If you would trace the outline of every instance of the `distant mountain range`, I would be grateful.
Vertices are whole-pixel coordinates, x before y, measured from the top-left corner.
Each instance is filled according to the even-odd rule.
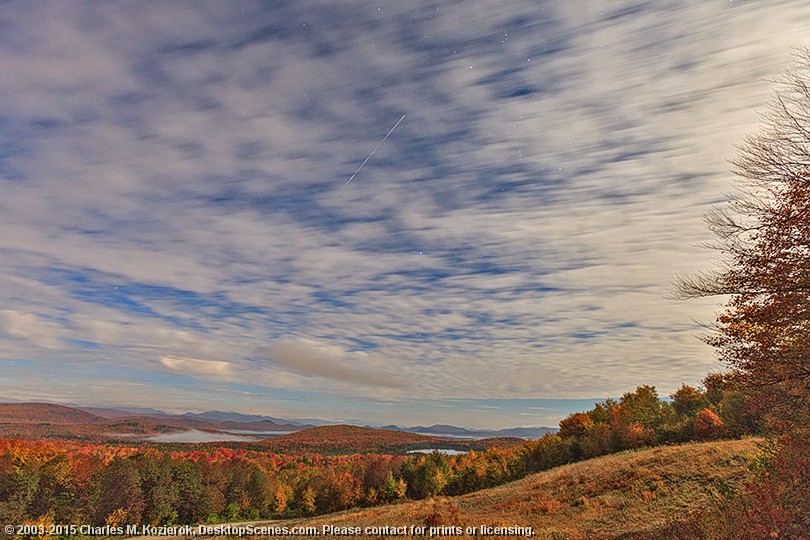
[[[234,412],[212,411],[197,413],[170,414],[158,409],[150,408],[115,407],[81,407],[42,403],[0,403],[0,424],[14,425],[25,424],[35,425],[84,426],[91,431],[105,430],[111,433],[125,432],[136,426],[140,432],[170,432],[186,430],[194,430],[232,432],[293,432],[328,423],[315,419],[311,423],[267,416]],[[423,426],[404,427],[395,425],[373,426],[357,421],[354,425],[392,431],[400,431],[424,435],[464,439],[476,439],[505,437],[529,439],[539,438],[548,433],[555,433],[558,429],[546,427],[525,427],[494,430],[477,430],[442,424]],[[91,425],[97,427],[90,430]]]
[[[198,413],[187,412],[182,414],[171,414],[159,409],[150,408],[128,407],[103,408],[98,407],[70,406],[108,419],[130,417],[135,416],[162,419],[171,418],[202,422],[220,422],[246,424],[257,423],[266,424],[270,421],[274,424],[284,426],[285,429],[290,426],[302,428],[326,423],[322,421],[294,420],[261,415],[247,414],[235,412],[209,411]]]
[[[304,424],[291,422],[271,417],[230,412],[210,411],[199,413],[169,414],[163,411],[155,409],[104,408],[82,407],[80,410],[109,419],[117,420],[134,418],[152,421],[156,423],[182,428],[208,430],[237,430],[261,432],[266,431],[296,431],[311,426]]]
[[[245,414],[236,412],[208,411],[200,413],[185,413],[181,415],[172,415],[156,409],[138,409],[128,408],[104,409],[81,407],[82,410],[110,418],[121,417],[109,415],[120,414],[124,411],[139,412],[138,416],[144,415],[157,418],[178,418],[190,420],[209,421],[218,424],[227,423],[230,428],[248,430],[244,425],[254,425],[258,427],[273,429],[269,423],[276,424],[278,430],[284,429],[290,431],[321,425],[349,424],[393,431],[402,431],[427,435],[463,438],[475,438],[514,437],[529,439],[539,438],[548,433],[556,433],[559,429],[548,427],[522,427],[494,430],[472,429],[443,424],[407,427],[395,425],[376,425],[358,420],[350,421],[332,422],[316,419],[295,420],[259,415]]]
[[[556,433],[559,429],[546,427],[528,427],[510,428],[495,430],[475,430],[449,425],[437,424],[430,426],[401,427],[394,425],[383,426],[382,429],[397,431],[403,431],[427,435],[473,439],[505,437],[514,437],[526,439],[533,439],[540,438],[549,433]]]
[[[286,433],[298,431],[312,426],[275,422],[269,418],[250,421],[242,414],[241,421],[209,419],[196,414],[171,415],[156,409],[139,409],[135,411],[116,408],[89,407],[80,408],[48,403],[0,403],[0,437],[25,438],[65,438],[91,440],[110,438],[145,438],[194,431],[206,432],[210,434],[221,434],[249,432],[256,441],[273,433]]]
[[[239,423],[260,422],[264,422],[268,421],[280,424],[298,426],[305,426],[309,423],[266,416],[246,414],[234,412],[210,411],[199,413],[186,413],[181,416],[192,418],[197,418],[221,422],[235,422]]]

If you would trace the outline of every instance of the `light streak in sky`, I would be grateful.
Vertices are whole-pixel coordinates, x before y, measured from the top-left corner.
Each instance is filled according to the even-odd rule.
[[[354,178],[362,168],[369,160],[380,147],[396,128],[402,122],[406,115],[404,113],[401,117],[371,152],[347,181],[341,188],[341,190],[347,186]]]

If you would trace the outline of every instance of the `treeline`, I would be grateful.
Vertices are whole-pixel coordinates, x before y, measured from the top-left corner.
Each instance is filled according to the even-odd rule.
[[[400,474],[406,483],[408,497],[416,499],[439,495],[458,495],[494,486],[560,465],[616,452],[649,446],[736,437],[759,433],[763,424],[762,416],[748,397],[740,391],[723,375],[713,373],[703,380],[705,388],[699,389],[684,385],[667,399],[660,399],[654,386],[642,386],[616,400],[610,399],[597,404],[591,411],[572,414],[560,421],[560,432],[508,449],[491,449],[484,452],[471,452],[458,456],[447,456],[435,453],[410,458],[401,465]]]
[[[590,411],[572,414],[560,422],[559,436],[569,441],[574,459],[582,459],[639,447],[699,440],[738,437],[759,432],[763,423],[762,414],[745,394],[739,390],[723,374],[710,374],[703,381],[704,389],[697,389],[684,384],[666,400],[661,400],[653,386],[642,386],[624,395],[619,401],[610,399],[598,404]]]
[[[335,511],[363,504],[378,504],[405,498],[406,491],[398,472],[405,457],[375,454],[344,456],[292,455],[224,448],[209,451],[171,452],[150,448],[144,449],[43,441],[0,440],[0,523],[41,523],[109,525],[143,524],[166,525],[295,517]]]
[[[144,448],[12,440],[0,441],[0,522],[112,525],[142,524],[165,525],[297,517],[438,495],[457,495],[491,487],[570,462],[612,452],[656,444],[743,435],[757,430],[758,420],[747,408],[745,396],[725,387],[721,377],[709,377],[704,391],[684,386],[666,400],[660,399],[652,386],[642,386],[616,400],[604,401],[588,412],[572,414],[560,423],[560,432],[516,447],[450,456],[439,453],[396,456],[374,454],[331,456],[304,454],[289,455],[254,450],[221,448],[181,452]]]

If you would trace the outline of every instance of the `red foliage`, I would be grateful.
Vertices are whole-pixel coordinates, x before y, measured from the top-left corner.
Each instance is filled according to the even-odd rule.
[[[594,422],[588,414],[584,413],[574,413],[562,420],[559,425],[560,429],[559,434],[564,437],[569,436],[581,436],[594,426]]]
[[[442,438],[405,432],[344,425],[321,426],[265,440],[262,444],[273,450],[286,453],[295,452],[308,452],[312,454],[337,449],[342,451],[351,450],[358,452],[385,452],[397,447],[418,443],[430,443],[443,442]]]
[[[722,435],[724,426],[722,421],[714,412],[707,408],[702,408],[697,414],[694,421],[693,433],[696,438],[702,440],[716,438]]]

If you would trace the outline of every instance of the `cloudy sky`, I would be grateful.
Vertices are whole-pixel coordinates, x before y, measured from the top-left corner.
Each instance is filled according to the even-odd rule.
[[[4,2],[0,7],[0,389],[3,399],[158,407],[174,411],[221,409],[274,415],[414,424],[442,422],[479,427],[555,424],[566,413],[648,383],[665,395],[717,368],[712,350],[698,339],[723,299],[681,302],[666,299],[674,275],[710,266],[713,255],[695,245],[710,238],[701,216],[730,191],[734,145],[755,129],[775,77],[791,63],[791,47],[805,45],[810,12],[806,1],[470,1],[414,2],[296,0],[267,2]]]

